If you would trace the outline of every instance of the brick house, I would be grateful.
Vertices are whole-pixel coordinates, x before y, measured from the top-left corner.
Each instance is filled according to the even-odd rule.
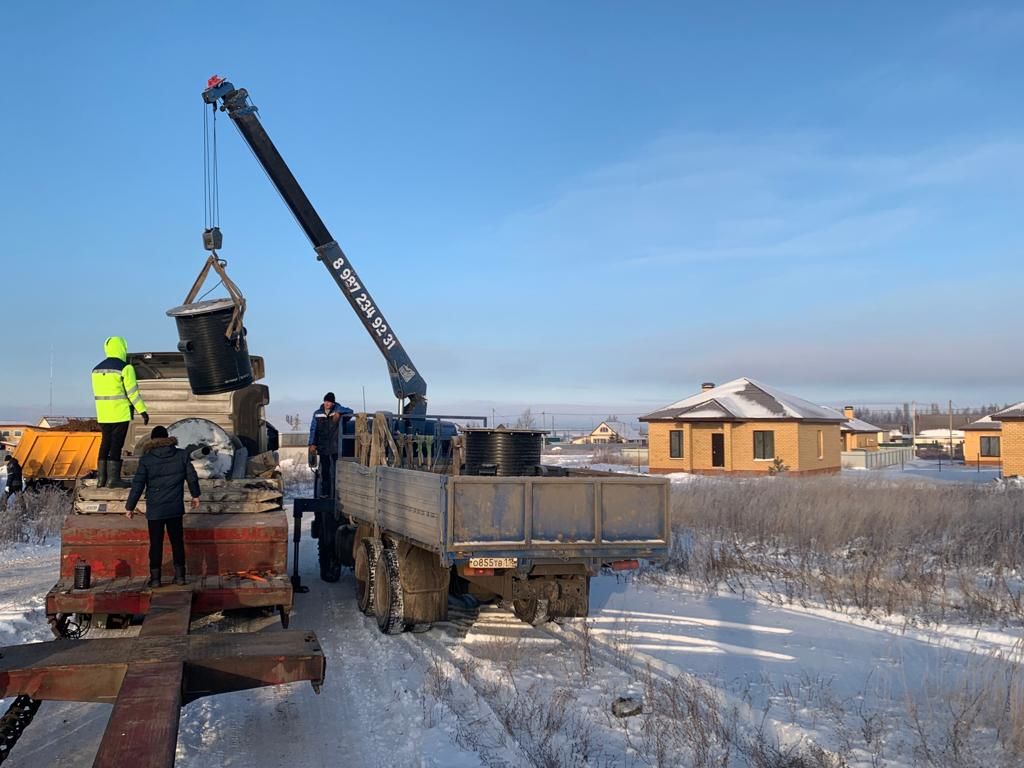
[[[964,434],[963,450],[965,463],[995,466],[1002,464],[1001,447],[1002,423],[990,415],[962,427]]]
[[[999,442],[1002,464],[1002,476],[1007,477],[1024,476],[1024,401],[991,414],[992,420],[1000,422],[1000,438]]]
[[[819,406],[747,378],[739,378],[722,385],[704,384],[701,392],[639,418],[648,425],[649,465],[651,473],[687,472],[702,474],[767,475],[779,458],[793,474],[839,473],[841,465],[841,425],[846,419],[836,411]]]
[[[855,417],[853,406],[845,406],[842,415],[844,420],[840,426],[842,451],[863,450],[875,451],[879,449],[879,435],[882,431],[880,428]]]
[[[635,427],[618,420],[610,420],[602,422],[588,434],[571,440],[573,444],[614,443],[624,444],[624,443],[641,445],[646,442],[647,435]]]

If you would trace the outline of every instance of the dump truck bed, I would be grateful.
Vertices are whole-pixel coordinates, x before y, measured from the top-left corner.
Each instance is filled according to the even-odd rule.
[[[506,477],[450,476],[386,467],[370,468],[350,462],[338,464],[337,489],[342,512],[360,522],[389,531],[438,554],[446,565],[476,557],[561,558],[595,558],[607,561],[640,558],[659,558],[667,555],[669,539],[669,480],[662,478],[606,474],[559,477]]]
[[[13,455],[22,467],[23,476],[26,481],[44,478],[52,480],[74,480],[96,470],[101,433],[31,429],[26,429]]]

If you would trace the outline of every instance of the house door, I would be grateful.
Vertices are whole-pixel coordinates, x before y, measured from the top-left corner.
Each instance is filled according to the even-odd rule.
[[[713,433],[711,436],[711,451],[712,467],[721,468],[725,468],[724,434],[720,433]]]

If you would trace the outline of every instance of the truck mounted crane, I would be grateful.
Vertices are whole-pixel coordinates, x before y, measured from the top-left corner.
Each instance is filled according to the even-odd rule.
[[[426,383],[348,258],[320,217],[259,120],[257,107],[252,104],[245,88],[236,88],[224,78],[212,76],[202,94],[204,102],[227,113],[293,214],[312,244],[319,260],[323,263],[385,359],[395,396],[401,403],[401,415],[410,420],[422,419],[426,414]]]

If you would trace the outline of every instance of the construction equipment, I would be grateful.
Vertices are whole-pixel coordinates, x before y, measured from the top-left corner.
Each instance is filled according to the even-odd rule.
[[[395,331],[383,314],[338,243],[330,233],[259,121],[256,107],[251,104],[246,89],[237,89],[223,78],[212,76],[202,94],[204,102],[227,112],[311,242],[319,259],[325,266],[386,360],[394,394],[402,403],[401,414],[410,417],[423,417],[426,413],[426,383],[400,342]]]
[[[313,535],[319,539],[321,579],[337,581],[340,565],[354,565],[360,610],[376,616],[381,631],[388,633],[446,618],[448,592],[474,590],[478,595],[508,599],[521,619],[535,624],[556,616],[586,616],[590,579],[604,564],[624,569],[637,567],[638,559],[667,556],[669,539],[668,480],[642,477],[617,478],[607,473],[568,473],[539,465],[540,449],[532,461],[518,461],[516,444],[540,439],[540,433],[524,436],[494,429],[474,437],[474,444],[490,445],[469,465],[481,476],[457,477],[462,471],[462,448],[454,424],[426,414],[426,384],[345,254],[330,233],[264,129],[246,91],[215,75],[202,93],[204,102],[227,113],[312,243],[317,254],[386,360],[395,396],[402,402],[400,414],[358,414],[343,427],[335,499],[297,499],[294,505],[296,550],[303,511],[314,512]]]
[[[96,471],[101,432],[62,431],[30,428],[26,429],[13,455],[22,467],[23,479],[27,482],[43,480],[68,482],[69,486],[76,480]]]

